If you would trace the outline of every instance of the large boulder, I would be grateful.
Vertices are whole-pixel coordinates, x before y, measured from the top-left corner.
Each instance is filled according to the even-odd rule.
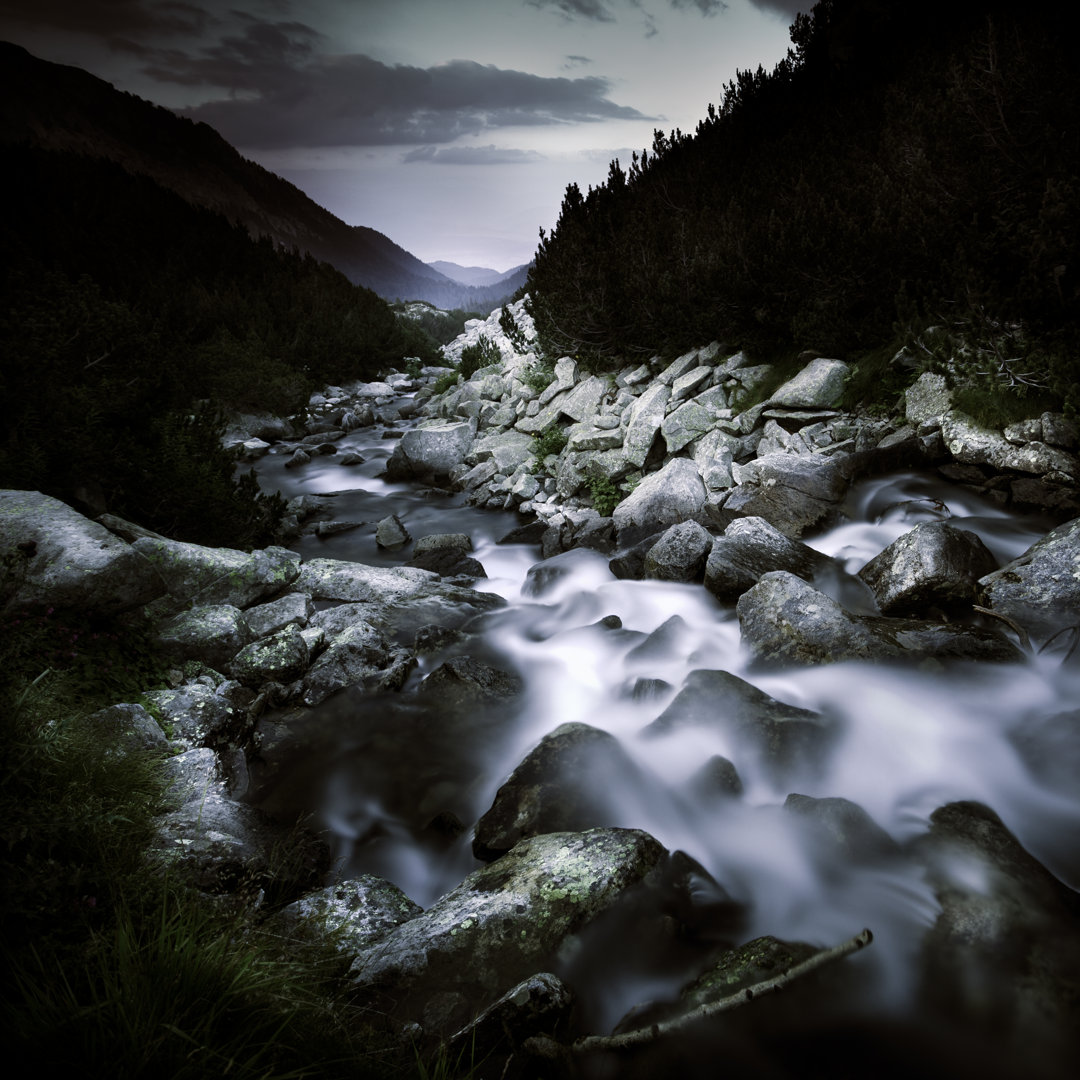
[[[378,674],[390,661],[390,647],[383,635],[371,624],[361,621],[354,621],[334,637],[325,650],[307,672],[303,679],[302,700],[308,706],[319,704],[331,695],[347,686],[360,684]]]
[[[166,589],[155,566],[134,547],[55,498],[34,491],[2,490],[0,494],[0,556],[7,562],[5,587],[0,599],[3,609],[38,608],[78,609],[89,614],[110,615],[142,605],[161,595]]]
[[[854,660],[914,660],[918,661],[973,660],[992,662],[1019,662],[1023,655],[1008,641],[997,633],[975,627],[911,619],[858,616],[851,614],[836,601],[788,572],[780,571],[765,574],[757,584],[741,596],[736,606],[743,642],[758,663],[772,665],[794,664],[812,665]]]
[[[814,408],[834,406],[838,403],[850,374],[850,368],[844,361],[822,358],[817,358],[812,361],[795,376],[776,390],[769,399],[768,404],[796,408]]]
[[[490,860],[504,854],[526,837],[553,832],[574,832],[594,827],[616,824],[619,816],[611,795],[616,792],[628,799],[640,794],[644,785],[641,773],[614,736],[584,723],[565,723],[549,734],[523,759],[497,793],[492,805],[476,824],[472,850],[479,859]]]
[[[468,422],[446,423],[431,423],[425,426],[412,428],[406,431],[387,462],[386,477],[392,480],[416,480],[423,483],[448,483],[452,469],[463,462],[472,445],[476,426]]]
[[[300,677],[306,670],[310,661],[310,650],[299,626],[290,622],[285,627],[242,648],[235,656],[230,666],[230,673],[242,684],[253,687],[258,687],[269,681],[288,683]]]
[[[763,455],[740,468],[738,476],[739,486],[734,489],[723,504],[724,510],[742,516],[761,516],[787,536],[797,540],[810,530],[826,525],[837,516],[849,485],[848,476],[836,459],[818,455],[798,455],[779,452]]]
[[[985,604],[993,610],[1014,620],[1036,638],[1046,639],[1064,629],[1080,625],[1080,517],[1054,529],[1016,559],[980,580]]]
[[[932,605],[948,607],[971,604],[976,599],[979,579],[995,570],[998,562],[975,533],[957,528],[945,522],[923,522],[898,538],[863,567],[857,575],[870,587],[881,611],[886,614],[916,612]]]
[[[666,861],[666,850],[648,834],[636,830],[595,829],[580,833],[551,833],[528,838],[497,860],[475,871],[424,913],[400,926],[357,958],[351,970],[358,989],[397,1020],[419,1022],[428,1033],[452,1034],[482,1009],[528,977],[549,970],[562,950],[573,949],[574,936],[617,903],[630,887],[659,872]]]
[[[1080,461],[1074,456],[1061,449],[1036,441],[1017,446],[1009,442],[1000,431],[982,427],[970,416],[958,410],[953,410],[942,419],[942,437],[950,453],[956,461],[966,464],[986,464],[996,469],[1044,475],[1053,471],[1075,478],[1080,476]]]
[[[833,566],[831,559],[806,545],[789,538],[761,517],[736,518],[729,524],[722,536],[716,539],[709,554],[705,568],[705,587],[721,601],[733,602],[769,572],[783,570],[809,581],[817,574]]]
[[[661,470],[645,477],[629,496],[616,506],[613,515],[619,546],[629,546],[671,525],[703,515],[706,495],[705,486],[693,461],[687,458],[672,458]]]
[[[204,747],[219,747],[242,742],[253,722],[244,706],[242,688],[235,682],[204,676],[171,689],[149,691],[143,695],[146,705],[161,721],[174,747],[185,749]]]
[[[230,605],[244,609],[260,600],[280,594],[295,580],[299,572],[300,556],[286,548],[275,547],[249,552],[225,548],[214,548],[166,539],[140,538],[132,546],[157,568],[170,594],[175,600],[196,605]]]

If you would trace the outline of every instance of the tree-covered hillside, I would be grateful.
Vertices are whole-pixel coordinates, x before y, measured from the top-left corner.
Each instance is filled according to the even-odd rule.
[[[197,208],[152,181],[105,160],[15,146],[1,151],[8,192],[0,227],[5,305],[0,321],[0,393],[4,420],[0,451],[0,486],[41,490],[70,500],[78,496],[178,538],[235,544],[266,541],[274,506],[255,497],[254,482],[233,484],[234,460],[220,449],[218,409],[294,411],[318,384],[372,376],[406,354],[435,356],[434,342],[414,323],[397,319],[382,299],[308,256],[276,250],[271,240],[252,241],[244,229],[207,210]]]
[[[983,336],[990,360],[1023,330],[1025,352],[1042,351],[1038,381],[1071,387],[1070,334],[1080,311],[1080,84],[1075,57],[1077,16],[1041,0],[1019,5],[993,0],[823,0],[792,26],[793,49],[773,71],[740,71],[692,134],[656,132],[653,146],[624,167],[613,162],[606,183],[585,193],[570,184],[556,226],[541,242],[529,281],[538,326],[553,353],[576,352],[605,367],[615,355],[678,350],[716,337],[761,351],[809,348],[852,357],[935,323]]]

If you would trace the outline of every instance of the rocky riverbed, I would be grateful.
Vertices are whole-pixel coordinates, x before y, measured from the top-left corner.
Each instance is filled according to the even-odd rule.
[[[410,1038],[481,1048],[497,1074],[647,1075],[677,1067],[711,1076],[718,1053],[733,1067],[807,1076],[815,1053],[843,1072],[898,1066],[1062,1074],[1075,1051],[1080,744],[1075,636],[1080,617],[1077,431],[1051,413],[1006,432],[983,431],[955,410],[935,376],[913,377],[904,417],[893,421],[842,414],[835,406],[846,365],[812,355],[797,376],[748,409],[739,404],[768,373],[716,345],[610,376],[588,375],[567,357],[537,391],[536,357],[508,340],[495,315],[450,347],[453,355],[483,334],[499,346],[503,361],[434,395],[436,372],[326,391],[294,422],[247,421],[237,437],[265,483],[293,493],[284,546],[248,553],[179,543],[110,518],[98,523],[37,492],[0,492],[2,544],[23,559],[10,603],[145,615],[175,665],[172,686],[102,712],[100,720],[167,754],[177,800],[162,821],[153,857],[211,895],[258,883],[260,914],[286,933],[328,935],[352,958],[355,991]],[[293,830],[297,811],[313,812],[315,831]],[[634,1045],[575,1039],[617,1032]],[[527,314],[514,310],[528,346]],[[793,972],[782,998],[768,994]]]

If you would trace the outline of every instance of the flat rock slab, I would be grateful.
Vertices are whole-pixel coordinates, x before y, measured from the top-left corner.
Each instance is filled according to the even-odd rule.
[[[12,559],[11,576],[18,584],[4,599],[4,610],[32,607],[72,608],[100,615],[110,615],[142,605],[163,594],[166,588],[155,566],[134,547],[55,498],[34,491],[4,490],[0,492],[0,554]]]
[[[427,1032],[450,1034],[527,977],[549,970],[562,948],[570,947],[574,935],[615,904],[625,891],[659,869],[666,860],[666,850],[648,834],[637,830],[595,829],[579,833],[550,833],[526,839],[496,861],[476,871],[424,913],[405,923],[356,959],[351,970],[358,989],[400,1021],[418,1021]]]

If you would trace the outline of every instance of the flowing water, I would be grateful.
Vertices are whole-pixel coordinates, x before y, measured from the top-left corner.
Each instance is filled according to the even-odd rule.
[[[394,444],[377,429],[351,434],[340,449],[359,448],[367,463],[343,468],[330,456],[297,471],[284,471],[282,456],[268,456],[257,465],[262,485],[286,494],[337,492],[335,516],[369,523],[324,539],[308,537],[293,546],[302,553],[381,564],[404,562],[410,552],[382,552],[374,543],[374,522],[396,512],[415,538],[433,532],[467,532],[488,575],[475,586],[504,596],[508,606],[477,620],[484,646],[469,642],[469,654],[522,675],[527,690],[513,709],[455,724],[405,695],[366,696],[346,691],[294,726],[271,760],[257,797],[269,810],[291,814],[307,810],[331,838],[342,878],[369,871],[387,877],[425,908],[478,865],[470,850],[472,827],[516,764],[545,735],[569,720],[591,724],[616,736],[637,766],[638,782],[605,790],[609,824],[645,829],[671,850],[681,849],[700,861],[748,913],[741,939],[767,934],[829,946],[871,926],[876,945],[858,958],[871,974],[866,1003],[886,1012],[909,1001],[918,941],[939,910],[920,870],[903,860],[858,862],[812,840],[798,816],[782,810],[786,795],[841,796],[860,805],[899,844],[926,832],[930,812],[948,801],[974,799],[991,806],[1027,848],[1067,884],[1080,888],[1080,790],[1029,767],[1012,737],[1021,723],[1075,708],[1080,699],[1080,673],[1057,653],[1039,655],[1022,664],[901,667],[850,663],[763,673],[748,666],[733,608],[719,604],[701,586],[616,580],[600,554],[577,549],[545,562],[543,575],[526,576],[540,558],[536,547],[495,544],[518,519],[465,507],[461,498],[377,479]],[[947,518],[976,532],[1002,563],[1021,553],[1053,523],[1009,515],[970,493],[915,474],[868,480],[852,490],[844,523],[806,542],[836,558],[836,578],[824,586],[853,610],[872,611],[872,599],[849,574],[919,521]],[[720,731],[691,726],[649,739],[641,732],[672,700],[690,670],[720,668],[748,680],[775,699],[834,717],[840,733],[824,762],[779,774]],[[605,987],[592,1004],[592,1022],[609,1028],[629,1005],[673,987],[647,973]],[[738,799],[704,795],[698,771],[717,754],[734,761],[745,789]],[[446,651],[422,658],[412,686],[450,654]],[[464,834],[438,827],[450,814],[466,826]]]

